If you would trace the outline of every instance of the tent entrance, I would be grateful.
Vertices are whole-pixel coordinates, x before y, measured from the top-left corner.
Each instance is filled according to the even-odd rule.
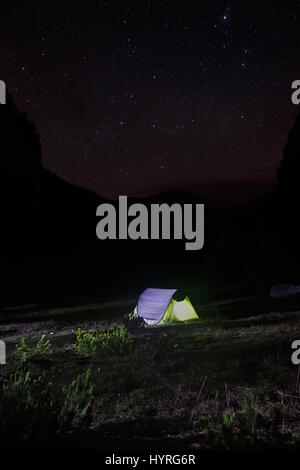
[[[176,301],[175,299],[172,299],[166,312],[163,318],[158,324],[175,323],[196,320],[200,320],[188,297],[186,296],[184,300],[180,301]]]

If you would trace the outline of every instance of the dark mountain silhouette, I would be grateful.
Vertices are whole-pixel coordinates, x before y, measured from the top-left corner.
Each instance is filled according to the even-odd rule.
[[[19,113],[12,97],[8,93],[7,104],[0,107],[1,168],[2,204],[2,233],[4,241],[2,245],[2,261],[6,274],[4,287],[6,303],[17,302],[21,299],[31,301],[48,300],[58,296],[66,297],[76,295],[108,295],[111,291],[126,289],[132,283],[143,284],[158,277],[162,280],[165,275],[167,285],[172,276],[166,274],[170,268],[175,277],[184,252],[184,241],[119,241],[113,240],[101,241],[96,238],[96,207],[107,200],[96,194],[67,182],[43,168],[41,161],[41,150],[39,136],[33,123],[28,120],[26,114]],[[148,207],[154,202],[181,203],[200,201],[197,197],[177,192],[154,196],[148,199],[130,198],[127,203],[141,202]],[[117,207],[119,201],[111,201]]]
[[[78,278],[77,284],[89,275],[79,275],[81,264],[83,272],[88,266],[81,261],[89,258],[87,246],[95,240],[95,214],[97,205],[104,199],[89,191],[73,185],[44,169],[41,163],[41,150],[39,137],[33,123],[28,120],[26,114],[19,113],[10,94],[7,94],[7,104],[0,106],[1,172],[1,185],[2,191],[1,206],[1,225],[2,239],[1,252],[2,266],[5,273],[4,298],[13,303],[28,293],[30,299],[34,294],[38,298],[48,291],[50,296],[55,289],[68,290],[68,281],[70,290],[75,289],[72,282]]]
[[[295,122],[289,133],[287,142],[283,154],[283,158],[279,166],[277,174],[277,188],[280,198],[285,200],[290,204],[299,204],[300,198],[300,125],[300,113],[296,118]]]
[[[11,256],[9,248],[17,251],[20,246],[22,251],[25,246],[36,251],[42,249],[43,245],[47,243],[47,252],[54,246],[57,251],[64,240],[69,243],[63,249],[73,243],[77,244],[84,239],[94,239],[95,227],[94,220],[96,207],[103,199],[88,190],[73,185],[44,169],[41,163],[41,150],[39,137],[33,123],[29,121],[25,113],[19,113],[10,94],[7,94],[7,104],[0,106],[1,164],[2,210],[2,233],[7,241],[9,241],[8,251]]]
[[[288,271],[293,278],[299,279],[300,249],[299,245],[300,229],[299,217],[300,197],[300,114],[298,114],[294,124],[289,133],[286,145],[283,154],[283,158],[279,166],[277,174],[276,202],[278,226],[277,230],[280,234],[285,263],[285,271]]]
[[[204,248],[199,251],[184,251],[184,240],[98,240],[96,236],[96,209],[99,204],[108,201],[98,195],[67,182],[43,168],[41,161],[41,150],[39,138],[35,127],[24,114],[19,113],[10,95],[7,96],[7,104],[0,107],[1,169],[2,202],[1,218],[3,239],[1,257],[5,281],[3,287],[3,304],[47,302],[58,302],[85,297],[101,297],[111,295],[136,295],[146,287],[152,286],[185,288],[202,284],[223,285],[261,283],[269,285],[277,281],[293,281],[300,278],[298,271],[300,256],[295,228],[296,210],[285,211],[286,205],[298,197],[299,186],[296,181],[299,176],[300,121],[299,117],[289,135],[288,141],[278,173],[278,188],[276,193],[258,198],[254,201],[225,208],[218,208],[205,204],[205,237]],[[139,201],[149,208],[152,203],[206,203],[201,196],[174,191],[145,198],[128,198],[128,205]],[[119,201],[112,201],[116,208]]]
[[[10,94],[7,94],[7,104],[0,106],[1,157],[0,170],[1,185],[3,197],[2,200],[2,213],[3,221],[2,226],[4,231],[8,231],[9,235],[16,234],[22,230],[21,223],[27,220],[31,223],[34,219],[34,215],[39,209],[37,205],[39,200],[37,196],[40,190],[41,181],[40,177],[41,173],[41,151],[39,138],[33,123],[28,121],[27,116],[18,112]]]

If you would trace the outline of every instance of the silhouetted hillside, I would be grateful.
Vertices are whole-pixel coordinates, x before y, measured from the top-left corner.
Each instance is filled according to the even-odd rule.
[[[4,241],[2,248],[2,263],[6,273],[4,287],[4,303],[33,302],[86,295],[108,295],[112,292],[125,290],[133,283],[137,286],[150,282],[163,282],[168,284],[177,276],[184,252],[183,241],[162,241],[98,240],[96,236],[96,208],[104,199],[88,190],[72,185],[46,170],[42,167],[40,141],[34,124],[28,120],[26,114],[19,113],[11,97],[8,93],[7,104],[0,107],[1,161],[1,181],[3,190],[2,209],[2,222]],[[131,199],[127,203],[142,202],[149,208],[152,202],[191,202],[197,199],[184,194],[173,193],[155,196],[147,200]],[[117,207],[118,201],[112,202]]]
[[[285,264],[285,270],[289,272],[294,279],[299,279],[300,249],[299,243],[300,233],[299,213],[300,201],[300,113],[296,118],[294,124],[289,133],[286,145],[283,154],[283,158],[278,169],[277,177],[276,200],[277,216],[278,224],[277,231],[279,232],[284,252]]]
[[[300,200],[300,127],[300,113],[296,118],[295,122],[289,133],[287,142],[283,154],[283,158],[278,169],[277,176],[277,189],[281,198],[288,202],[290,204],[299,204]]]
[[[77,186],[72,185],[46,170],[42,166],[40,141],[34,124],[28,120],[26,114],[19,113],[10,94],[7,94],[7,104],[0,106],[0,120],[1,152],[0,167],[2,194],[2,232],[7,243],[4,252],[5,256],[13,256],[15,251],[19,252],[25,248],[39,252],[47,244],[47,251],[54,245],[60,246],[63,240],[76,243],[83,239],[94,239],[95,227],[95,211],[97,206],[102,200],[99,196]]]
[[[12,98],[8,96],[7,105],[0,105],[1,171],[1,181],[3,192],[1,217],[4,239],[2,246],[2,260],[5,273],[4,294],[4,303],[34,302],[59,300],[86,296],[101,297],[115,294],[132,293],[136,294],[149,285],[153,286],[185,288],[205,283],[212,285],[222,285],[263,283],[268,285],[278,281],[292,281],[300,278],[298,271],[300,252],[294,224],[298,219],[293,202],[293,210],[285,210],[286,205],[295,198],[298,193],[300,134],[299,118],[290,134],[278,175],[279,189],[276,194],[267,195],[251,202],[218,209],[205,204],[205,237],[203,250],[197,251],[185,251],[185,240],[99,240],[96,236],[96,207],[106,200],[91,192],[71,184],[42,168],[40,141],[35,127],[25,115],[18,112]],[[148,210],[153,203],[206,203],[201,196],[174,191],[145,198],[128,198],[128,205],[137,202],[145,204]],[[119,204],[117,200],[112,202],[117,210]]]
[[[104,199],[92,192],[69,183],[47,170],[43,170],[41,174],[41,179],[42,183],[41,188],[40,197],[42,208],[39,218],[44,236],[58,249],[66,250],[71,247],[88,241],[90,242],[95,241],[95,216],[97,206],[102,203]]]

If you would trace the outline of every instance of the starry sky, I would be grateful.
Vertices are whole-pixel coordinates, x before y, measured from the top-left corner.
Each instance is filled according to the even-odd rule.
[[[44,166],[67,180],[109,197],[116,197],[120,194],[145,195],[176,188],[200,192],[207,186],[216,187],[224,185],[267,185],[274,181],[288,132],[299,109],[291,101],[291,82],[300,78],[300,1],[243,1],[178,1],[172,0],[140,1],[18,1],[2,0],[0,6],[0,34],[1,79],[5,81],[20,110],[24,110],[35,123],[41,138]]]

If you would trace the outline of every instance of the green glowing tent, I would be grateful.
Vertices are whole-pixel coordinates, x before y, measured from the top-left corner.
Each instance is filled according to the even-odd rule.
[[[156,325],[186,322],[190,322],[196,320],[200,320],[187,295],[183,300],[179,301],[175,300],[173,297],[177,289],[161,289],[147,288],[139,298],[138,303],[134,311],[134,315],[142,318],[148,326]]]

